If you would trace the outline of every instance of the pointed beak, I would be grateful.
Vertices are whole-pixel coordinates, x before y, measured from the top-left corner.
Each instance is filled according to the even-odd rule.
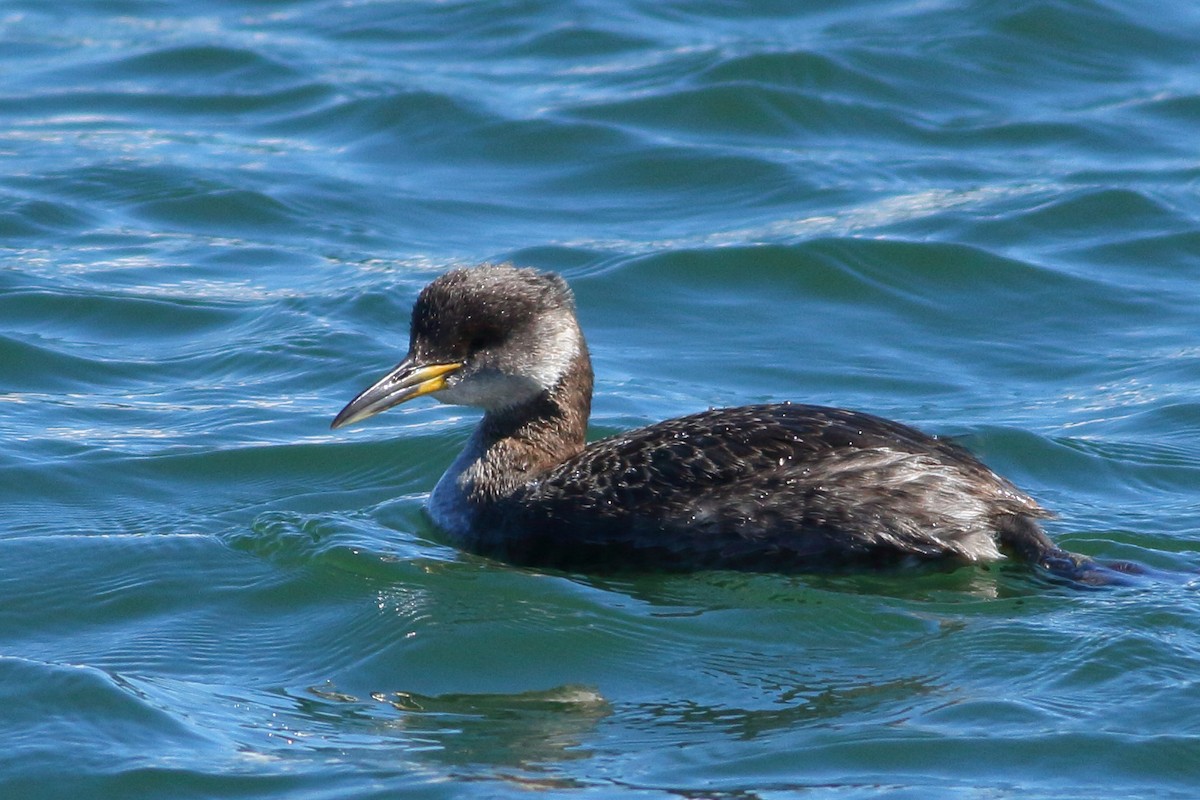
[[[360,421],[419,396],[445,389],[447,377],[464,365],[460,362],[427,364],[421,364],[410,355],[377,382],[362,392],[343,408],[334,419],[331,425],[334,429]]]

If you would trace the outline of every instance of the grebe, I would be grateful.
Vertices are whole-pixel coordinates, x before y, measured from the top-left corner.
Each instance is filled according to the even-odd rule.
[[[436,485],[429,502],[430,517],[460,548],[519,564],[577,569],[722,569],[793,572],[938,560],[980,563],[1004,558],[1002,550],[1057,573],[1074,575],[1100,565],[1057,548],[1037,523],[1050,513],[961,447],[902,424],[864,413],[820,406],[787,403],[708,410],[586,444],[594,376],[570,288],[560,275],[501,264],[448,271],[422,290],[413,307],[408,355],[392,370],[352,400],[332,421],[336,429],[426,394],[444,403],[480,407],[484,416],[466,446]]]

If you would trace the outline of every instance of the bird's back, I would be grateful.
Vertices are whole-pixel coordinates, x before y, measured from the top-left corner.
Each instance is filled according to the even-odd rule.
[[[951,556],[970,561],[998,559],[997,536],[1005,517],[1026,519],[1048,515],[1037,504],[960,447],[901,424],[867,414],[811,405],[781,404],[710,410],[599,440],[503,501],[486,527],[493,533],[480,547],[526,563],[597,567],[605,564],[690,569],[712,566],[746,569],[805,570]]]

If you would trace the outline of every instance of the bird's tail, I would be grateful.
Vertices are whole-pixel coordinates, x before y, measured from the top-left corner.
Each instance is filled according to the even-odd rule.
[[[1134,563],[1121,561],[1102,563],[1088,557],[1067,551],[1059,547],[1046,535],[1032,516],[1019,514],[1007,514],[997,518],[1000,544],[1023,561],[1043,569],[1056,576],[1081,584],[1093,586],[1108,585],[1125,585],[1131,583],[1131,576],[1146,575],[1146,569]]]

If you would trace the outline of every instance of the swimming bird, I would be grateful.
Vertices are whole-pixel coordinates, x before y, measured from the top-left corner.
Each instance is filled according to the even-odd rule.
[[[332,422],[333,429],[353,423],[420,396],[483,410],[481,423],[432,491],[428,509],[435,524],[460,548],[519,564],[581,570],[687,570],[718,569],[795,572],[939,561],[993,563],[1008,554],[1058,573],[1076,575],[1095,563],[1057,548],[1037,523],[1050,512],[955,443],[871,414],[823,406],[787,403],[712,409],[591,442],[585,441],[594,383],[591,362],[568,283],[558,274],[504,265],[485,265],[443,273],[421,291],[413,306],[408,353],[397,366],[347,404]]]

